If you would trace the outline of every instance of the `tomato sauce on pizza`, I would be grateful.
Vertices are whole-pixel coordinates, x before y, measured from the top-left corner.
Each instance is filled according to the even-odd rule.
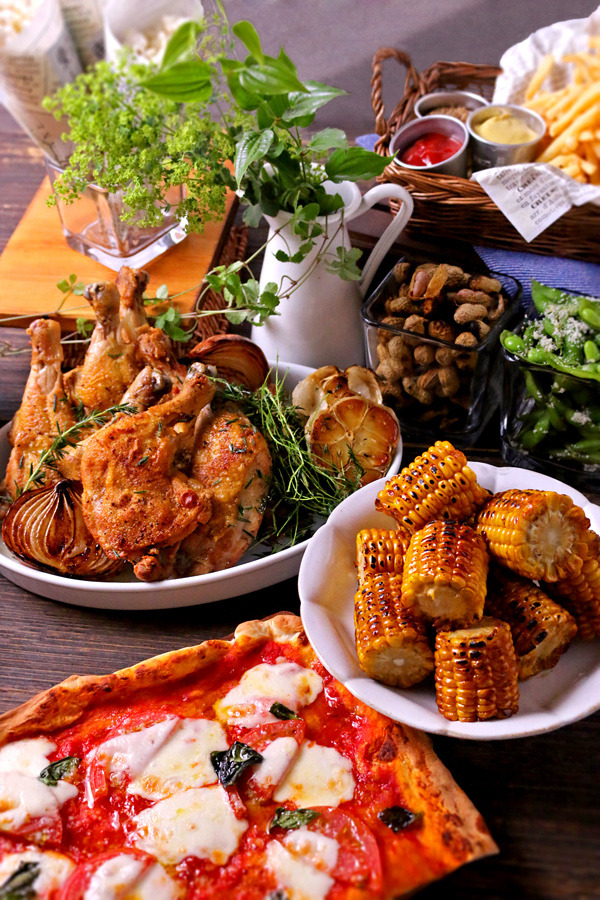
[[[480,817],[437,760],[426,738],[383,717],[353,698],[317,661],[295,617],[283,616],[239,627],[234,641],[201,644],[194,664],[193,648],[157,658],[112,676],[80,680],[79,691],[68,680],[0,721],[0,898],[25,885],[23,896],[62,900],[344,900],[387,898],[414,890],[466,862],[496,849]]]

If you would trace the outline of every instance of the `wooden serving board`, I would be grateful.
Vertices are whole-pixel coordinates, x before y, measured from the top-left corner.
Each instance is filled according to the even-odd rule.
[[[0,322],[7,326],[25,328],[38,316],[55,312],[63,296],[55,285],[73,272],[84,283],[101,280],[114,280],[115,272],[73,250],[66,244],[57,210],[46,205],[46,201],[51,192],[48,180],[44,179],[0,257]],[[153,294],[159,285],[166,283],[170,293],[174,294],[200,284],[208,270],[217,263],[235,216],[238,201],[233,193],[228,193],[224,219],[208,223],[202,234],[192,234],[145,267],[150,274],[149,293]],[[93,318],[93,313],[83,297],[70,295],[58,315],[63,330],[72,330],[78,317]],[[172,301],[181,312],[189,312],[193,307],[198,291],[193,290]],[[14,320],[15,315],[27,317]]]

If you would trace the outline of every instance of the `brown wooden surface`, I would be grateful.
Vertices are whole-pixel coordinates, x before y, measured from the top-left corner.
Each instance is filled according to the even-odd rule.
[[[48,180],[44,179],[12,234],[0,258],[0,320],[11,327],[25,328],[33,318],[41,313],[53,314],[63,299],[56,282],[74,273],[83,283],[114,278],[114,271],[71,249],[66,243],[56,209],[48,207],[46,202],[51,190]],[[237,200],[231,191],[228,195],[224,220],[207,223],[203,233],[191,235],[145,266],[150,275],[149,291],[152,295],[160,285],[167,283],[171,295],[183,292],[173,303],[182,314],[193,311],[199,288],[188,290],[195,285],[199,286],[205,274],[218,260],[225,232],[235,215]],[[82,296],[70,295],[61,307],[59,319],[64,330],[75,330],[77,317],[92,318],[93,312]],[[31,247],[36,246],[35,265],[31,259]]]
[[[510,741],[478,742],[435,737],[434,745],[441,758],[482,813],[501,849],[501,855],[464,868],[418,895],[427,900],[591,900],[600,896],[600,712],[585,720],[544,736]],[[299,611],[296,580],[247,596],[213,604],[163,612],[119,613],[85,610],[41,599],[0,578],[0,710],[6,710],[70,674],[108,672],[153,654],[231,632],[240,621],[284,609]],[[4,112],[0,111],[0,249],[4,247],[44,175],[41,160]],[[0,358],[0,420],[6,421],[17,407],[28,369],[27,354]],[[474,459],[499,461],[499,455],[488,440],[469,455]],[[0,327],[0,343],[8,337],[15,343],[24,342],[24,333]],[[30,247],[29,266],[36,266],[36,246]],[[417,448],[409,446],[406,454],[414,455]]]

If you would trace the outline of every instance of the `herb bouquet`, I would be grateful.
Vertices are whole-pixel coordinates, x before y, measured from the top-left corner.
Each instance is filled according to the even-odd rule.
[[[169,189],[182,185],[186,194],[173,210],[187,221],[188,231],[200,231],[207,220],[222,216],[227,188],[237,190],[246,207],[244,220],[255,226],[263,215],[289,214],[287,225],[297,244],[293,252],[279,249],[277,259],[296,266],[311,255],[301,279],[287,277],[260,286],[250,268],[253,258],[214,268],[205,278],[203,290],[221,291],[227,304],[225,315],[233,323],[263,324],[321,263],[344,280],[359,280],[358,250],[339,246],[335,250],[322,222],[343,208],[342,196],[327,191],[323,183],[368,179],[380,174],[388,161],[360,147],[350,147],[342,130],[327,127],[305,139],[304,132],[313,122],[317,110],[344,92],[315,81],[300,81],[295,66],[282,49],[277,58],[265,54],[255,28],[248,22],[240,22],[230,28],[222,8],[210,21],[184,23],[170,39],[160,66],[141,63],[125,53],[116,64],[101,62],[45,101],[46,108],[68,119],[75,149],[63,176],[54,183],[55,194],[67,201],[77,198],[90,180],[109,191],[121,190],[126,208],[123,218],[150,226],[160,221]],[[190,335],[174,307],[161,323],[168,330],[176,329],[179,341]],[[241,40],[247,51],[245,59],[236,58],[234,38]],[[172,299],[164,285],[157,297],[162,301]],[[202,308],[201,292],[196,315],[215,314]]]

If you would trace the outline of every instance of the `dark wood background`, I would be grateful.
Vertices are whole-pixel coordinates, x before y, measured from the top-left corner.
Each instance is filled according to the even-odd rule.
[[[589,900],[600,897],[600,712],[585,720],[549,734],[533,738],[494,742],[461,741],[449,738],[434,738],[434,748],[486,819],[501,851],[499,856],[469,866],[420,893],[424,900]],[[253,594],[208,605],[161,612],[104,612],[72,607],[44,599],[22,590],[0,576],[0,711],[6,710],[71,674],[106,673],[161,652],[230,633],[241,620],[265,616],[283,609],[299,611],[296,579]],[[41,157],[4,111],[0,111],[0,246],[2,250],[44,175]],[[28,355],[0,357],[0,424],[10,418],[18,406],[28,370]],[[470,455],[473,460],[499,461],[499,454],[488,439],[488,446],[478,446]],[[25,345],[27,336],[17,329],[0,328],[0,343],[7,339],[14,345]],[[31,266],[35,268],[35,246],[31,247]],[[409,444],[407,453],[414,456],[418,448]],[[56,272],[57,280],[68,273]]]

